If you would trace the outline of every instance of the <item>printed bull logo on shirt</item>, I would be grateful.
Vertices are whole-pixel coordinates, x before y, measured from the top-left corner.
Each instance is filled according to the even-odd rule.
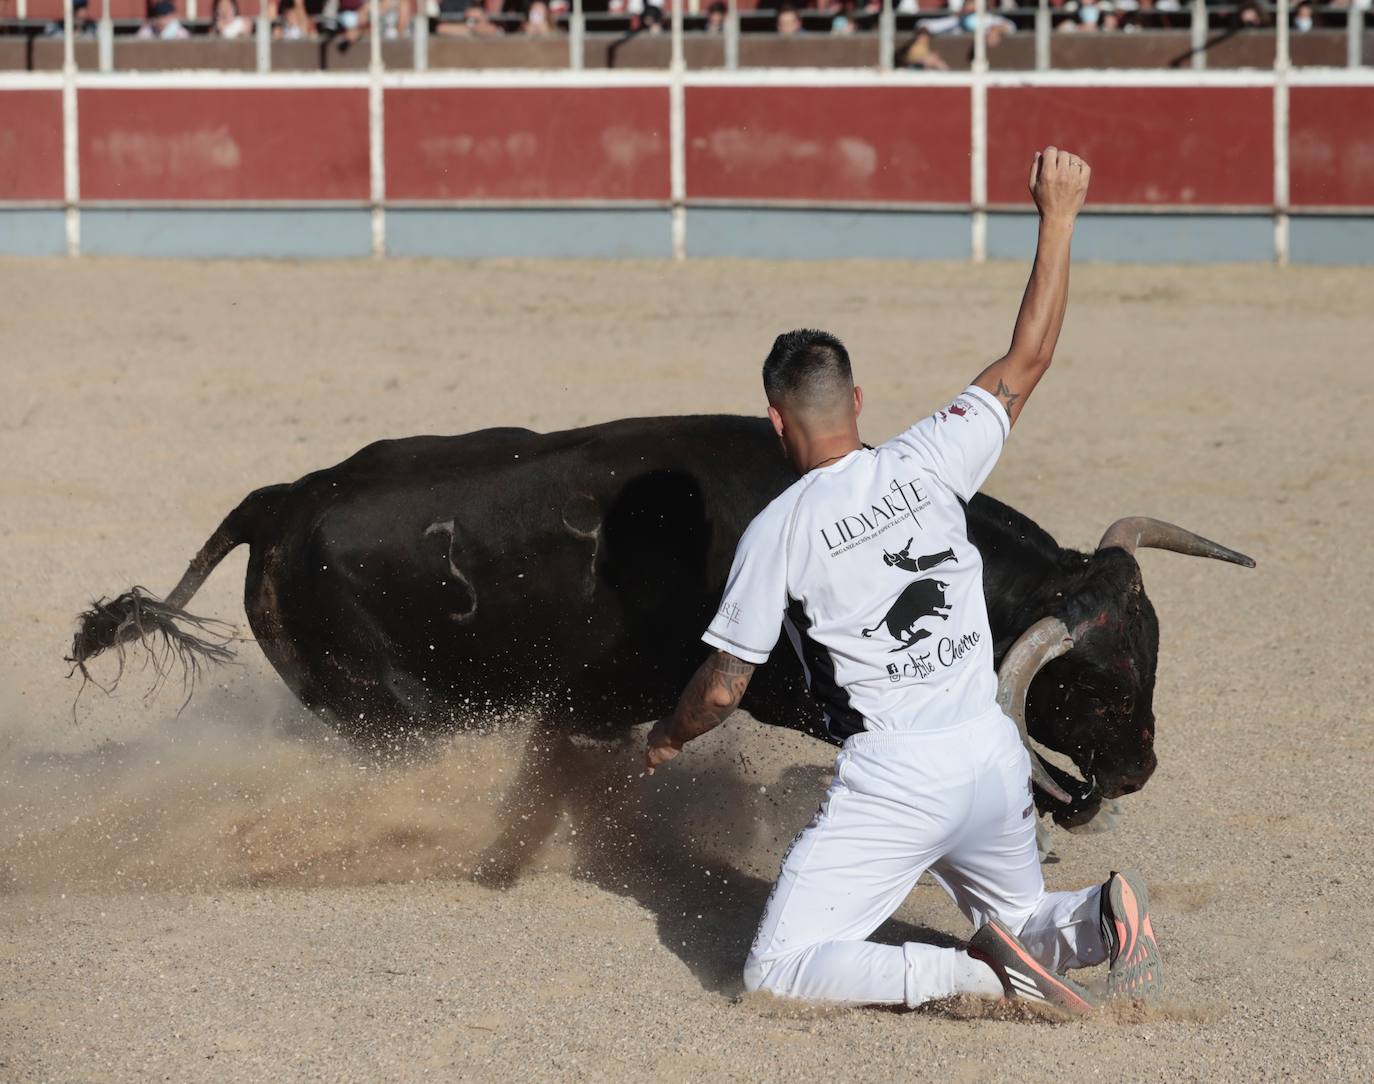
[[[895,654],[932,635],[928,629],[920,627],[922,621],[933,618],[948,620],[952,607],[946,600],[947,582],[928,577],[913,580],[901,593],[884,616],[875,626],[861,630],[866,639],[885,626],[889,635],[898,642],[898,646],[891,649]],[[920,573],[948,562],[958,562],[952,548],[933,554],[911,558],[910,553],[914,537],[897,553],[883,552],[884,565],[906,571]]]
[[[766,663],[784,630],[802,663],[806,681],[825,713],[830,736],[841,741],[861,731],[901,731],[952,726],[990,710],[995,703],[996,681],[978,550],[969,541],[966,506],[994,466],[1010,426],[1005,410],[990,393],[973,386],[894,438],[874,448],[857,450],[801,477],[768,504],[741,537],[716,616],[704,637],[707,644],[755,665]]]

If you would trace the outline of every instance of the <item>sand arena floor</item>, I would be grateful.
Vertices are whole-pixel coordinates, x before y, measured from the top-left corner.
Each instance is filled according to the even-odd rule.
[[[1086,547],[1120,514],[1164,516],[1257,556],[1257,571],[1152,552],[1140,558],[1163,631],[1157,706],[1160,769],[1111,834],[1059,836],[1050,886],[1084,885],[1126,860],[1149,877],[1172,990],[1159,1008],[1060,1025],[965,1005],[909,1015],[860,1009],[806,1012],[739,995],[738,970],[781,851],[824,787],[829,749],[738,717],[649,784],[634,778],[639,747],[578,750],[558,831],[515,888],[495,891],[467,876],[499,823],[499,798],[517,763],[521,737],[457,737],[423,760],[385,766],[359,760],[298,714],[252,643],[179,718],[173,690],[145,702],[137,674],[111,700],[89,690],[76,715],[62,660],[77,610],[137,582],[165,592],[226,511],[253,486],[296,478],[379,437],[514,424],[550,430],[630,414],[758,411],[757,364],[776,330],[800,324],[830,326],[848,340],[868,395],[866,436],[880,440],[944,400],[1005,346],[1026,268],[879,264],[168,264],[3,262],[0,578],[0,1079],[728,1079],[1141,1080],[1370,1079],[1374,1073],[1371,866],[1370,558],[1372,273],[1336,270],[1079,268],[1059,357],[986,488],[1039,518],[1061,541]],[[935,887],[919,886],[887,934],[963,934],[962,918]],[[197,595],[195,609],[242,623],[243,549]]]

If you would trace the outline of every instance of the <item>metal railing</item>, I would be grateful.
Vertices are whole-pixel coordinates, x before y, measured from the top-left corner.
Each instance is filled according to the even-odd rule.
[[[589,42],[608,49],[612,59],[620,46],[661,37],[672,39],[675,56],[679,39],[719,39],[719,61],[706,65],[736,71],[741,65],[741,39],[844,38],[873,42],[872,66],[888,71],[896,67],[945,67],[940,54],[960,53],[960,67],[977,56],[993,67],[1005,50],[998,44],[1004,31],[1034,38],[1033,70],[1054,71],[1056,43],[1070,38],[1079,58],[1094,51],[1095,43],[1128,35],[1142,42],[1156,31],[1188,32],[1188,45],[1164,66],[1206,70],[1211,55],[1239,35],[1256,42],[1260,34],[1274,39],[1274,65],[1278,65],[1279,38],[1285,38],[1291,64],[1291,43],[1315,32],[1332,56],[1331,33],[1345,31],[1344,66],[1354,69],[1365,65],[1366,16],[1358,0],[1343,6],[1237,3],[1213,4],[1192,0],[1183,11],[1109,12],[1125,21],[1120,28],[1074,34],[1063,34],[1064,28],[1081,25],[1084,11],[1105,5],[1083,5],[1071,13],[1042,0],[1036,7],[993,8],[983,3],[970,10],[898,12],[889,0],[878,11],[855,15],[817,9],[755,9],[743,11],[731,0],[722,18],[674,7],[667,27],[637,16],[583,11],[582,0],[571,0],[571,9],[555,18],[547,41],[561,41],[571,70],[588,67]],[[99,18],[77,30],[70,18],[59,25],[30,19],[0,20],[0,40],[21,36],[29,39],[74,34],[80,42],[94,37],[99,71],[116,71],[115,44],[136,36],[143,21],[111,18],[109,3],[91,0],[102,9]],[[408,27],[411,66],[418,71],[430,68],[431,41],[468,29],[461,14],[416,14]],[[254,20],[254,68],[272,71],[274,45],[281,41],[281,21],[272,22],[263,3]],[[314,23],[323,68],[328,66],[325,51],[333,42],[357,44],[358,31],[347,33],[338,21],[325,18]],[[481,19],[501,38],[521,37],[522,13],[482,14]],[[184,23],[195,41],[213,37],[211,20],[190,18]],[[778,34],[779,12],[797,11],[801,33]],[[1310,10],[1311,26],[1290,32],[1292,6]],[[933,57],[929,64],[909,60],[912,45],[929,35],[929,43],[917,51]],[[361,37],[372,38],[380,16],[369,17]],[[835,30],[836,18],[846,19],[844,31]],[[214,58],[193,66],[214,69]],[[849,49],[845,57],[858,57],[863,50]],[[810,55],[821,55],[813,44]]]
[[[271,24],[263,15],[256,22],[258,74],[201,73],[113,74],[113,22],[106,13],[100,21],[100,73],[77,73],[72,0],[64,0],[61,77],[18,74],[0,78],[13,90],[40,85],[62,90],[63,196],[69,253],[79,255],[82,207],[76,89],[125,86],[205,87],[273,85],[282,88],[351,86],[367,88],[369,171],[367,206],[371,212],[373,252],[380,256],[386,252],[387,174],[384,137],[387,91],[409,86],[514,88],[532,85],[582,87],[665,87],[668,101],[669,197],[672,249],[677,258],[685,256],[688,199],[685,169],[687,136],[685,105],[688,87],[744,85],[814,87],[864,85],[915,86],[928,84],[928,76],[892,71],[898,23],[892,0],[884,0],[875,37],[878,46],[866,70],[783,72],[757,68],[737,75],[687,70],[686,14],[677,6],[664,39],[671,48],[667,73],[525,72],[445,72],[416,77],[409,71],[387,71],[381,33],[368,35],[365,73],[271,76]],[[1289,259],[1289,85],[1374,85],[1372,73],[1348,74],[1341,69],[1293,73],[1288,0],[1275,4],[1273,63],[1266,70],[1240,73],[1169,71],[1031,73],[990,71],[990,24],[987,0],[974,0],[970,71],[939,75],[943,85],[966,88],[969,113],[969,199],[956,208],[969,216],[971,257],[977,263],[988,258],[988,217],[1007,208],[989,203],[988,96],[990,86],[1247,86],[1272,92],[1272,204],[1213,208],[1214,213],[1264,214],[1272,219],[1274,258],[1281,265]],[[558,49],[567,49],[567,69],[580,64],[574,45],[587,39],[587,17],[575,0],[566,41],[557,40]],[[1038,60],[1052,58],[1045,40],[1053,33],[1047,5],[1042,3],[1035,18]],[[424,71],[429,34],[422,19],[412,40],[414,67]],[[738,66],[738,13],[732,1],[723,37],[737,43],[725,56]],[[367,0],[370,27],[382,26],[381,0]],[[1205,28],[1195,39],[1206,47],[1211,25],[1200,17],[1193,24]],[[1200,208],[1172,205],[1171,210],[1186,212]]]

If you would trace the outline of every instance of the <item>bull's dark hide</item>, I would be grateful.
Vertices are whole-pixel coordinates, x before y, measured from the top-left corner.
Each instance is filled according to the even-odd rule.
[[[242,542],[251,546],[244,601],[250,626],[267,657],[296,695],[350,736],[368,739],[402,728],[480,725],[507,710],[537,706],[566,727],[592,733],[621,729],[666,712],[706,650],[698,638],[718,602],[738,537],[755,514],[795,478],[766,419],[707,416],[625,420],[551,435],[501,428],[453,437],[423,436],[372,444],[339,465],[252,494],[228,516],[164,604],[143,602],[143,611],[171,638],[190,597],[224,554]],[[968,506],[969,532],[985,558],[985,587],[998,662],[1018,635],[1041,617],[1058,616],[1074,635],[1075,647],[1036,676],[1028,697],[1029,731],[1039,742],[1072,758],[1091,787],[1055,775],[1066,788],[1086,795],[1064,818],[1092,812],[1101,800],[1139,788],[1155,768],[1152,709],[1158,629],[1135,559],[1119,547],[1088,554],[1062,549],[1035,523],[1003,503],[979,494]],[[803,691],[799,663],[782,644],[751,685],[744,706],[761,721],[825,737],[821,714]],[[73,645],[76,661],[150,630],[128,616],[134,593],[88,612]]]

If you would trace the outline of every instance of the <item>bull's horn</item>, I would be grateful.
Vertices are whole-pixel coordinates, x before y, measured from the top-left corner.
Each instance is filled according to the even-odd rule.
[[[1030,742],[1025,716],[1026,697],[1031,680],[1046,663],[1066,653],[1074,645],[1064,623],[1057,618],[1047,617],[1038,621],[1024,632],[1007,652],[998,671],[997,703],[1013,721],[1030,756],[1032,782],[1044,792],[1065,805],[1073,801],[1070,795],[1057,785],[1045,770]]]
[[[1137,548],[1158,548],[1189,555],[1222,560],[1248,567],[1255,567],[1255,561],[1248,556],[1209,540],[1173,524],[1147,517],[1129,517],[1118,520],[1108,528],[1097,547],[1099,551],[1115,546],[1133,554]]]

